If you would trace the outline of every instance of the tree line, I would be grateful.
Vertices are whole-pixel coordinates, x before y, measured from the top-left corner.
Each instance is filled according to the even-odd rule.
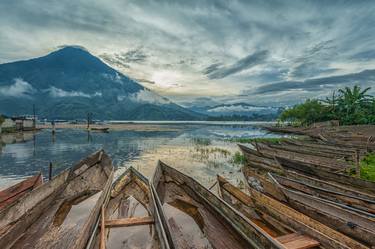
[[[333,92],[330,96],[325,99],[307,99],[304,103],[296,105],[283,111],[279,117],[279,120],[283,122],[291,122],[297,125],[309,125],[315,122],[320,122],[332,120],[339,120],[341,125],[370,124],[375,124],[375,97],[367,93],[371,88],[366,88],[362,90],[360,86],[356,85],[352,88],[346,87]]]

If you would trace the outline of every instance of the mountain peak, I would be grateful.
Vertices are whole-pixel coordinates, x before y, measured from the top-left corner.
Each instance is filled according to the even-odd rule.
[[[63,46],[59,46],[58,49],[50,53],[51,56],[51,54],[56,55],[73,54],[80,54],[90,56],[92,56],[88,50],[85,47],[77,45],[65,45]]]
[[[88,50],[83,47],[79,46],[64,46],[59,49],[41,57],[29,60],[34,66],[41,68],[45,67],[50,69],[54,69],[58,71],[68,72],[72,71],[77,72],[98,72],[113,74],[115,73],[115,70],[110,67],[95,56],[91,54]]]
[[[41,117],[69,119],[83,119],[88,112],[95,113],[95,117],[102,119],[150,119],[154,120],[163,119],[174,119],[178,120],[187,119],[202,119],[203,115],[195,113],[171,102],[146,89],[140,84],[112,68],[84,48],[77,46],[64,46],[53,52],[41,57],[28,60],[9,63],[0,65],[0,113],[12,115],[18,115],[31,112],[30,108],[34,103]]]

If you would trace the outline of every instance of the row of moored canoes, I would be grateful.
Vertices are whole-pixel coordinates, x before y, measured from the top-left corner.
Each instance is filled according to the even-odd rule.
[[[151,181],[146,178],[134,168],[130,167],[112,183],[114,172],[111,160],[104,151],[98,151],[45,183],[39,183],[36,179],[0,195],[0,200],[6,200],[0,208],[0,248],[196,248],[371,248],[375,243],[374,213],[375,209],[374,189],[372,183],[343,184],[331,178],[331,174],[340,174],[333,171],[322,169],[310,161],[294,161],[291,157],[283,158],[299,165],[291,168],[272,154],[241,146],[241,150],[247,158],[247,164],[242,170],[247,186],[246,193],[239,189],[222,177],[217,177],[219,196],[213,193],[192,178],[159,161]],[[330,173],[323,178],[318,178],[314,175],[319,170],[325,170]],[[311,166],[314,170],[296,170],[301,164]],[[6,198],[7,193],[13,197]]]

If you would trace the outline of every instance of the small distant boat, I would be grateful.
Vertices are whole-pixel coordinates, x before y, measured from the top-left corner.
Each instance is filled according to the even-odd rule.
[[[21,197],[15,202],[0,211],[0,248],[28,248],[32,249],[41,248],[47,249],[52,248],[68,248],[81,249],[85,248],[88,240],[94,229],[96,220],[99,215],[102,204],[108,196],[112,182],[113,176],[113,170],[112,161],[102,149],[81,161],[71,168],[64,171],[39,187]]]
[[[43,180],[42,175],[43,174],[39,173],[26,179],[2,191],[0,191],[0,210],[11,204],[20,198],[27,193],[31,191],[37,187],[43,184]]]
[[[219,195],[230,205],[238,210],[251,220],[257,224],[266,232],[271,236],[282,243],[285,248],[329,248],[333,249],[338,248],[368,248],[345,235],[299,212],[277,200],[270,197],[257,190],[251,186],[247,184],[249,194],[246,194],[222,177],[217,175],[217,180],[219,187]]]
[[[103,132],[108,132],[109,131],[109,127],[93,127],[89,129],[92,131]]]
[[[153,194],[150,187],[149,182],[142,174],[132,167],[130,167],[113,183],[109,199],[103,204],[102,211],[98,224],[98,231],[94,234],[94,238],[90,243],[87,248],[97,248],[101,249],[110,248],[155,248],[170,249],[159,212],[155,204]]]
[[[157,204],[161,211],[162,216],[166,218],[165,227],[168,232],[169,240],[174,248],[229,248],[233,249],[252,248],[286,248],[279,242],[266,233],[258,226],[192,178],[165,164],[159,161],[158,165],[155,171],[152,183],[152,190],[156,192],[155,197]]]

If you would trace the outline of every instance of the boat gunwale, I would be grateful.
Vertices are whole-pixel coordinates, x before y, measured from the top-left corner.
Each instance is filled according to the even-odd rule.
[[[224,219],[226,223],[230,226],[245,240],[251,245],[255,248],[268,248],[264,245],[259,243],[260,241],[253,240],[247,235],[238,227],[233,224],[233,220],[228,217],[220,208],[213,204],[208,200],[202,194],[195,190],[197,187],[204,191],[208,194],[214,198],[228,209],[235,215],[246,223],[254,229],[252,232],[258,240],[262,236],[265,240],[269,242],[269,248],[285,248],[282,244],[274,239],[266,233],[259,227],[257,225],[216,195],[209,190],[200,183],[192,178],[174,168],[159,160],[156,171],[161,170],[163,174],[165,168],[171,171],[177,175],[185,179],[183,184],[185,185],[193,190],[204,202],[207,205],[220,215]],[[153,178],[153,185],[156,183],[155,178]],[[157,183],[159,183],[161,179],[157,179]],[[158,196],[157,198],[161,204],[160,198]],[[194,183],[192,188],[191,183]],[[163,214],[165,212],[162,210]],[[154,173],[154,177],[156,176]],[[190,183],[186,181],[190,181]],[[172,176],[169,177],[173,178]],[[167,174],[170,175],[170,173]]]

